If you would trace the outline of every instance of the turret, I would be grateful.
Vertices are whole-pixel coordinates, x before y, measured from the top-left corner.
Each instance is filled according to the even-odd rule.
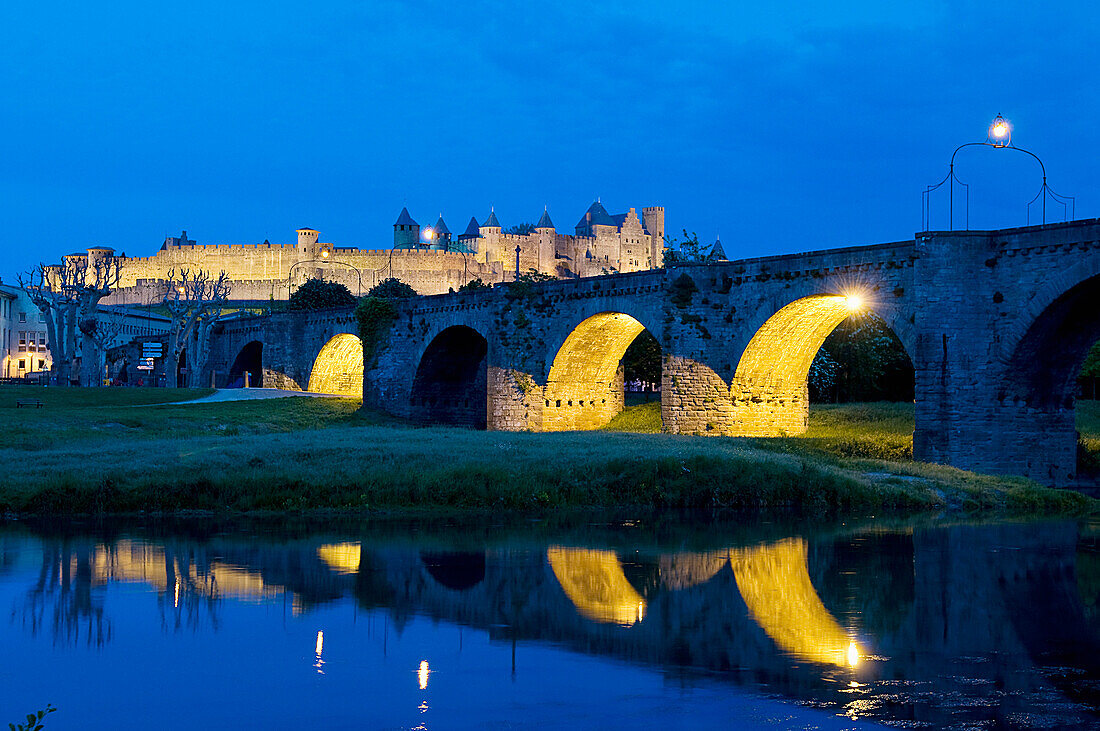
[[[545,273],[552,273],[555,269],[555,246],[556,234],[554,225],[549,217],[547,209],[544,205],[544,212],[535,227],[535,232],[538,242],[538,250],[539,270]]]
[[[478,249],[478,241],[480,237],[480,227],[476,218],[472,216],[464,232],[457,237],[458,244],[456,250],[464,251],[467,253],[477,253]]]
[[[309,228],[301,228],[296,230],[297,236],[297,256],[299,261],[309,260],[318,258],[318,247],[319,231]]]
[[[440,214],[435,226],[430,229],[430,237],[429,244],[431,249],[448,251],[452,249],[451,244],[452,235]]]
[[[495,209],[491,208],[490,215],[483,224],[479,227],[480,236],[483,240],[482,252],[484,256],[481,260],[486,262],[497,261],[501,260],[499,248],[500,244],[501,226],[495,214]]]
[[[394,226],[394,241],[393,248],[398,249],[413,249],[418,248],[420,237],[420,226],[410,215],[404,206]]]
[[[665,242],[665,231],[664,208],[660,206],[646,207],[642,209],[643,222],[647,231],[651,237],[650,248],[651,266],[656,269],[663,264],[663,253]]]

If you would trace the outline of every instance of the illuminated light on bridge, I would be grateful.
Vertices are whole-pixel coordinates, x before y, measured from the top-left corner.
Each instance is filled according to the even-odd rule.
[[[605,312],[587,318],[572,331],[556,354],[548,375],[544,396],[546,404],[543,421],[543,431],[558,431],[578,429],[593,429],[604,425],[623,408],[623,392],[619,365],[628,347],[646,327],[636,319],[623,313]]]
[[[845,304],[850,312],[857,312],[863,308],[863,299],[861,295],[857,294],[849,294],[845,296]]]
[[[630,626],[644,619],[646,602],[630,584],[625,575],[620,561],[614,552],[598,550],[552,547],[546,552],[553,572],[566,595],[583,617],[597,622]]]
[[[363,352],[361,340],[353,334],[343,333],[337,335],[327,342],[318,355],[311,373],[307,390],[311,392],[334,394],[355,398],[362,398],[363,372]]]
[[[321,545],[317,550],[318,557],[333,570],[339,574],[354,574],[358,573],[361,555],[361,544],[349,542],[347,543]]]
[[[807,561],[807,543],[801,538],[791,538],[772,544],[746,549],[731,549],[730,558],[737,585],[753,619],[780,648],[799,659],[838,666],[855,666],[859,660],[859,649],[824,606],[810,580]]]
[[[419,664],[418,673],[419,690],[425,690],[427,686],[430,672],[429,668],[429,664],[427,660],[422,660]]]

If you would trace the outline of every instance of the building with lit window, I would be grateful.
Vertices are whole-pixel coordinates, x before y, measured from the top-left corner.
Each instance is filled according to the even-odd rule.
[[[24,378],[49,370],[52,362],[48,347],[45,317],[22,289],[18,286],[0,283],[0,378]]]

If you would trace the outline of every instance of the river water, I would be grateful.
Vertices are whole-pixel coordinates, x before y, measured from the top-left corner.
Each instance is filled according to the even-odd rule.
[[[46,729],[195,728],[453,729],[510,728],[864,728],[1047,728],[1100,727],[1100,525],[1084,521],[972,523],[960,520],[867,520],[840,524],[653,515],[626,519],[579,517],[507,521],[389,520],[0,523],[0,726],[52,703],[59,710],[46,718]]]

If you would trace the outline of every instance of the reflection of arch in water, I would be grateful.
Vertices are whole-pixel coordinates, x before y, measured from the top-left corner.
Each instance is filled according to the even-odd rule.
[[[316,359],[310,376],[307,390],[311,392],[334,394],[356,398],[362,398],[363,380],[363,350],[361,341],[356,335],[341,333],[329,340],[321,350]]]
[[[630,584],[615,553],[610,551],[556,547],[550,547],[546,553],[554,574],[565,593],[581,615],[594,621],[629,626],[643,619],[646,606],[645,601]]]
[[[429,574],[444,587],[457,591],[464,591],[472,588],[485,579],[486,561],[484,552],[425,552],[420,553],[421,560]]]
[[[753,619],[781,649],[800,659],[839,666],[854,665],[858,662],[858,648],[827,610],[813,587],[808,570],[808,551],[806,542],[800,538],[790,538],[768,545],[731,550],[730,559],[737,585]]]
[[[359,570],[361,559],[361,546],[357,541],[337,544],[326,544],[318,547],[317,552],[319,558],[335,572],[339,574],[356,574]]]

